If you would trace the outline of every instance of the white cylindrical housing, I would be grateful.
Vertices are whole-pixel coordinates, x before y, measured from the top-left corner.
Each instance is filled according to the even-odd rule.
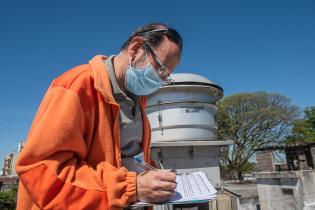
[[[217,109],[215,103],[223,97],[223,92],[222,88],[206,78],[200,75],[183,73],[172,74],[172,83],[161,88],[156,92],[148,97],[147,106],[146,111],[151,124],[152,134],[152,143],[157,142],[188,141],[213,141],[217,140],[217,133],[216,135],[217,126],[215,121],[215,117]]]

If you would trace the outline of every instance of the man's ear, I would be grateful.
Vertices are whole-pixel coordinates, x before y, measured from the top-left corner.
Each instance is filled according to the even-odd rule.
[[[136,56],[139,52],[139,50],[143,47],[144,43],[144,38],[139,36],[135,36],[137,37],[134,37],[127,48],[127,52],[132,59],[136,57]]]

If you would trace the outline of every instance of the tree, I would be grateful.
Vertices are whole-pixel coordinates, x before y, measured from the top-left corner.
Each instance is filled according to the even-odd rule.
[[[17,188],[13,188],[9,191],[5,192],[0,192],[0,209],[3,210],[15,210],[16,208],[17,192]]]
[[[294,125],[292,131],[292,135],[289,136],[286,142],[288,144],[301,143],[310,142],[314,142],[315,140],[315,106],[307,108],[304,111],[304,117],[303,119],[299,119],[294,122]]]
[[[275,94],[271,94],[263,92],[256,92],[252,93],[242,93],[229,96],[224,98],[219,104],[219,109],[217,114],[218,130],[218,138],[221,140],[233,140],[235,145],[230,145],[222,149],[220,159],[221,168],[226,169],[233,178],[243,179],[243,172],[247,170],[250,158],[254,155],[254,149],[269,145],[273,145],[283,143],[286,138],[290,133],[293,121],[298,117],[297,107],[291,105],[289,99],[283,95]]]

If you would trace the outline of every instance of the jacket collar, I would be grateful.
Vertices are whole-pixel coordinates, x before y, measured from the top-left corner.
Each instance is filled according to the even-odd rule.
[[[93,71],[94,81],[94,88],[101,93],[106,101],[107,102],[112,104],[119,105],[118,104],[114,98],[111,87],[110,80],[108,73],[107,68],[103,61],[109,57],[102,55],[96,55],[96,56],[92,58],[89,62],[91,66]],[[146,103],[146,97],[144,96],[139,97],[140,102],[140,106],[144,109],[145,109]]]
[[[91,66],[93,71],[94,81],[94,88],[101,93],[107,103],[117,104],[113,96],[109,77],[108,72],[105,65],[103,61],[108,58],[106,57],[108,56],[98,55],[97,55],[90,60],[89,63]]]

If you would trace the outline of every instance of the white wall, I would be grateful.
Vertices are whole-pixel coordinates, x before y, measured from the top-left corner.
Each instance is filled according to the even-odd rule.
[[[306,171],[279,172],[265,172],[256,174],[259,197],[261,209],[262,210],[315,210],[315,174],[314,170],[310,170]]]

